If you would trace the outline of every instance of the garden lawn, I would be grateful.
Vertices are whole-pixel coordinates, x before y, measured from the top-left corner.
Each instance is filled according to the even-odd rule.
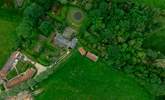
[[[1,68],[8,58],[11,52],[12,52],[12,48],[14,48],[16,44],[15,40],[16,40],[15,28],[16,28],[19,21],[15,16],[6,10],[4,10],[0,9],[0,68]],[[2,12],[4,13],[1,13]],[[14,18],[16,19],[13,19]]]
[[[112,70],[103,64],[98,62],[99,63],[95,63],[91,61],[86,58],[81,56],[78,52],[74,52],[72,55],[65,63],[61,64],[61,69],[59,70],[51,76],[46,80],[42,82],[39,86],[44,89],[44,92],[40,94],[40,95],[36,97],[36,100],[46,100],[44,99],[51,100],[102,100],[152,100],[152,96],[148,94],[148,93],[145,89],[138,85],[138,84],[134,79],[129,77],[122,73],[115,71]]]

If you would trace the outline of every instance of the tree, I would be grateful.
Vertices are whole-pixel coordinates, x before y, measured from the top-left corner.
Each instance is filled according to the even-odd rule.
[[[24,18],[26,18],[26,19],[31,21],[32,23],[33,21],[33,26],[37,26],[36,25],[40,16],[42,16],[44,13],[44,9],[39,5],[35,3],[33,3],[25,9],[23,13]]]
[[[4,0],[0,0],[0,7],[4,4]]]
[[[16,31],[18,35],[19,36],[20,36],[26,39],[27,38],[31,37],[33,27],[33,23],[29,20],[25,18],[23,20],[17,28]]]
[[[7,7],[11,8],[14,7],[14,1],[12,0],[3,0],[4,2],[7,6]]]
[[[53,26],[51,22],[47,21],[43,21],[39,27],[39,29],[42,33],[43,35],[47,36],[51,35],[50,34],[53,30]]]
[[[60,0],[58,1],[62,4],[67,4],[68,2],[68,0]]]
[[[48,10],[51,6],[53,3],[54,2],[58,0],[36,0],[35,2],[42,7],[43,7],[44,10]]]

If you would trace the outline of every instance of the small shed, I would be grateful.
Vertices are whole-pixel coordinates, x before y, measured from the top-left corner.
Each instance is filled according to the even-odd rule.
[[[90,52],[87,52],[86,57],[95,62],[99,61],[98,60],[98,56],[97,56],[94,54]]]
[[[81,46],[78,50],[82,56],[86,55],[86,50],[82,47]]]

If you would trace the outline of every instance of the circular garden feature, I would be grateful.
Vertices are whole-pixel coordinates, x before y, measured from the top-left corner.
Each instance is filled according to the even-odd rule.
[[[70,8],[68,12],[67,19],[68,23],[72,25],[70,26],[79,27],[80,27],[83,21],[85,16],[84,12],[80,9],[78,8],[77,8],[74,7]]]
[[[81,12],[75,12],[74,15],[74,19],[77,20],[81,20],[82,19],[82,15]]]

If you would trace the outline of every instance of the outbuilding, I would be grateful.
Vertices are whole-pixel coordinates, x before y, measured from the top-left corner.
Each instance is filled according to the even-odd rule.
[[[86,50],[82,47],[81,46],[78,50],[82,56],[86,55]]]
[[[94,54],[90,52],[87,52],[86,57],[95,62],[99,61],[98,60],[98,56],[97,56]]]

